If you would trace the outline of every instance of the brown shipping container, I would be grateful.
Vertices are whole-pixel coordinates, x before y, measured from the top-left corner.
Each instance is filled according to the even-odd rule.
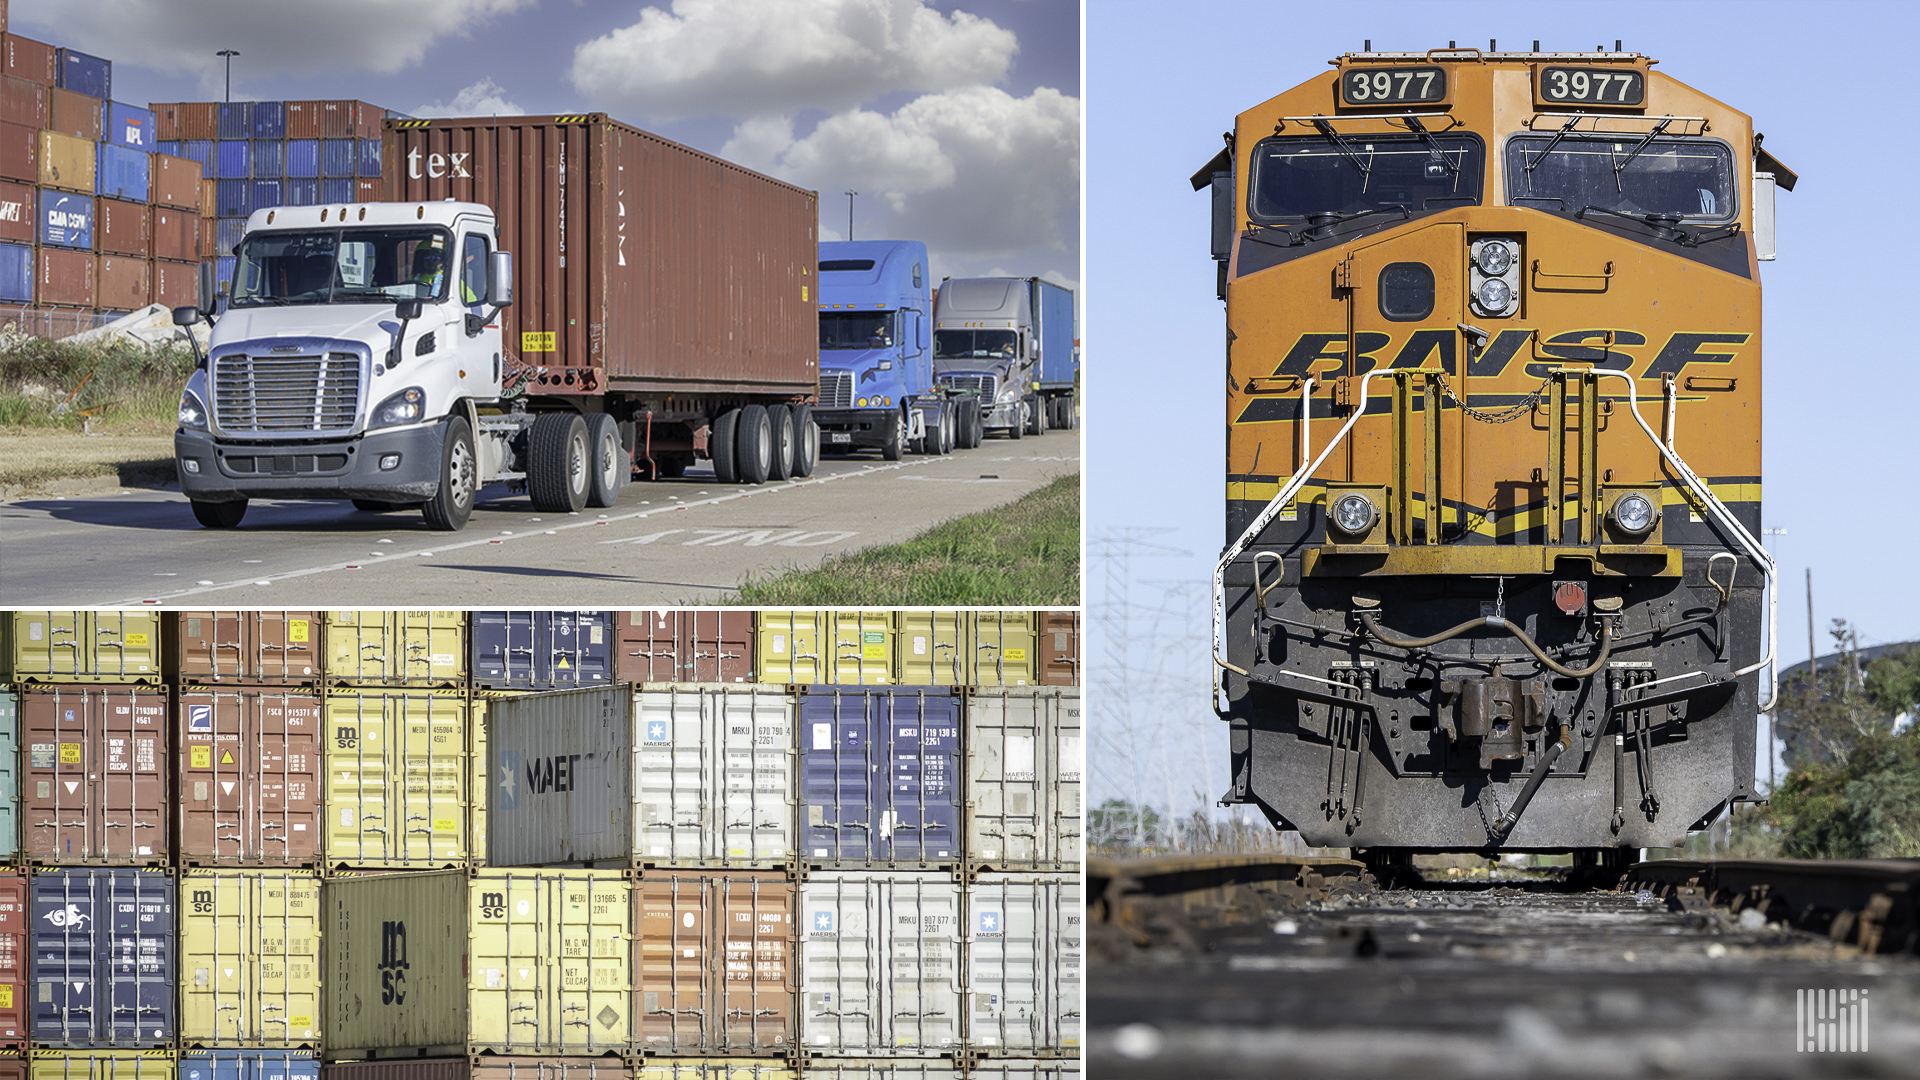
[[[153,204],[198,212],[202,204],[201,193],[202,170],[199,163],[185,158],[155,154],[151,161],[151,200]]]
[[[15,123],[37,129],[46,128],[48,119],[48,88],[29,81],[8,76],[0,76],[0,121]]]
[[[293,688],[185,687],[179,691],[178,731],[181,744],[176,759],[176,780],[181,808],[178,845],[181,861],[191,865],[314,865],[319,857],[321,798],[321,702],[317,691]]]
[[[201,220],[194,212],[161,206],[147,208],[152,257],[156,259],[191,262],[197,259],[203,249],[198,245]]]
[[[648,871],[633,883],[634,962],[638,972],[632,1030],[638,1033],[639,1049],[649,1054],[771,1054],[792,1052],[797,1035],[794,1009],[797,887],[779,871],[747,872]]]
[[[40,139],[38,130],[12,123],[0,122],[0,177],[32,184],[37,183]]]
[[[388,122],[382,158],[387,197],[407,202],[459,199],[487,204],[498,214],[500,247],[515,256],[515,304],[503,312],[506,349],[549,371],[530,387],[535,393],[607,390],[652,393],[813,393],[817,388],[816,196],[812,193],[593,113],[565,124],[550,117]]]
[[[369,178],[356,179],[355,201],[359,203],[384,201],[382,180]]]
[[[316,139],[322,137],[321,101],[287,101],[286,106],[286,138],[290,140],[301,139]]]
[[[351,100],[324,100],[317,103],[320,119],[320,137],[337,139],[354,137],[358,127],[361,103]]]
[[[217,182],[211,178],[202,180],[200,185],[201,191],[198,212],[203,218],[211,219],[215,218],[217,203]]]
[[[50,130],[39,132],[39,182],[41,186],[93,195],[96,184],[97,144],[89,140]]]
[[[171,809],[169,797],[168,694],[163,687],[75,685],[27,689],[20,694],[22,854],[30,863],[51,865],[104,864],[165,865],[168,861]]]
[[[218,138],[218,102],[187,102],[168,104],[157,104],[150,106],[156,113],[156,140],[209,140]]]
[[[0,33],[6,32],[8,25],[8,0],[0,0]]]
[[[48,129],[96,142],[102,138],[102,102],[99,98],[56,87],[48,90]]]
[[[618,1058],[510,1056],[489,1055],[474,1062],[464,1058],[402,1059],[324,1064],[320,1072],[321,1080],[631,1080],[633,1074],[627,1064]]]
[[[27,876],[18,870],[0,871],[0,1044],[25,1047],[28,1037],[28,924]],[[5,1077],[5,1069],[11,1062],[0,1060],[0,1077]]]
[[[31,245],[37,243],[36,220],[36,190],[27,184],[0,181],[0,240]]]
[[[104,255],[147,257],[151,246],[151,209],[142,204],[104,198],[96,200],[95,234],[97,248]]]
[[[157,260],[154,265],[153,292],[153,302],[170,308],[194,305],[198,300],[197,264],[193,262],[180,262]]]
[[[744,611],[622,610],[616,613],[615,680],[623,682],[666,682],[737,683],[755,680],[753,615]]]
[[[1081,646],[1080,614],[1076,611],[1047,611],[1042,613],[1040,651],[1041,668],[1040,685],[1079,686]]]
[[[43,246],[38,252],[36,272],[36,302],[43,305],[92,308],[96,306],[95,257],[91,252]]]
[[[218,226],[217,219],[209,217],[198,217],[193,219],[197,225],[193,241],[193,251],[181,258],[202,258],[211,259],[217,257],[218,239]]]
[[[99,308],[110,311],[130,311],[147,306],[151,301],[151,264],[141,256],[103,255],[98,257],[98,268],[96,276],[96,303]]]
[[[57,80],[56,50],[54,46],[7,32],[4,38],[4,73],[9,76],[24,79],[45,87],[55,87]]]
[[[164,626],[169,671],[181,682],[189,685],[212,684],[292,686],[317,683],[322,666],[319,648],[320,625],[318,611],[258,611],[181,611],[166,616]]]

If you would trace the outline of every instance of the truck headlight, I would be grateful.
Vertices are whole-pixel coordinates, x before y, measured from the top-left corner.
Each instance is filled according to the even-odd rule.
[[[409,387],[386,398],[375,408],[369,421],[368,430],[417,422],[424,417],[424,390],[419,387]]]
[[[1651,530],[1658,512],[1649,498],[1637,492],[1629,492],[1615,501],[1612,508],[1612,515],[1617,528],[1630,535],[1642,535]]]
[[[207,410],[202,402],[190,391],[184,391],[180,400],[178,410],[178,423],[183,429],[207,431],[208,425]]]
[[[1364,536],[1373,528],[1378,512],[1372,500],[1359,493],[1348,493],[1335,500],[1328,519],[1335,529],[1351,536]]]

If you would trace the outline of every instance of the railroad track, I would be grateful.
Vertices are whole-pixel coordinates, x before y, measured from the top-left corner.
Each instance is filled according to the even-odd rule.
[[[1920,862],[1666,861],[1632,865],[1616,884],[1537,876],[1488,881],[1419,881],[1385,890],[1351,860],[1286,857],[1207,857],[1120,861],[1089,858],[1088,1070],[1102,1077],[1733,1077],[1920,1076],[1920,965],[1914,899],[1920,892]]]

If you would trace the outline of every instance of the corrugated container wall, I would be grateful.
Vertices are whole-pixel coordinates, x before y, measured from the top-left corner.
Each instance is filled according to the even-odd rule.
[[[551,117],[474,120],[390,121],[382,154],[386,197],[399,201],[438,201],[448,197],[487,204],[498,214],[500,247],[516,257],[516,303],[506,311],[506,341],[528,360],[599,381],[596,388],[694,392],[730,386],[811,394],[817,388],[816,199],[812,193],[594,114],[579,123],[557,123]],[[579,393],[565,372],[552,372],[543,391]]]
[[[87,194],[94,193],[96,182],[96,145],[93,141],[49,130],[40,132],[39,167],[38,179],[41,186]]]
[[[22,774],[22,855],[36,864],[102,863],[156,865],[167,863],[170,846],[168,699],[163,687],[55,685],[25,689],[20,696],[20,740],[25,750]]]
[[[43,246],[38,253],[35,302],[42,306],[93,308],[96,301],[95,281],[96,261],[90,252]]]
[[[1082,638],[1080,612],[1049,610],[1041,613],[1041,684],[1053,686],[1080,686]]]
[[[39,159],[40,139],[38,129],[0,121],[0,177],[30,183],[37,183],[39,179]]]
[[[637,984],[633,1030],[638,1033],[637,1049],[648,1054],[787,1054],[793,1051],[797,1034],[794,1001],[797,990],[796,947],[796,887],[782,872],[722,871],[650,871],[632,883]]]
[[[154,265],[154,302],[170,308],[194,304],[197,300],[197,265],[189,262],[156,261]]]
[[[177,1075],[176,1053],[172,1050],[149,1049],[145,1050],[65,1050],[56,1055],[35,1053],[28,1067],[30,1080],[173,1080]]]
[[[201,187],[202,173],[199,164],[186,158],[162,155],[155,155],[152,165],[152,180],[151,201],[155,204],[195,212],[201,208]]]
[[[93,611],[15,611],[6,614],[10,634],[7,669],[17,682],[82,681],[129,683],[159,683],[161,674],[160,616],[158,612],[97,610]]]
[[[1083,832],[1082,773],[1084,759],[1080,691],[1069,688],[979,688],[969,697],[966,718],[967,792],[967,856],[970,867],[1009,871],[1077,870],[1084,854]]]
[[[358,175],[358,148],[355,140],[330,138],[322,140],[320,154],[322,177],[352,177]]]
[[[190,865],[313,865],[319,860],[321,832],[321,703],[317,691],[266,687],[182,687],[178,692],[177,800],[181,808],[177,846],[182,863]]]
[[[56,88],[47,91],[48,128],[63,134],[96,142],[101,138],[103,117],[102,103],[99,99],[74,91]]]
[[[425,1050],[422,1056],[491,1053],[569,1054],[622,1053],[629,1045],[631,909],[627,881],[620,871],[486,870],[334,878],[327,883],[324,920],[327,1051],[330,1056],[358,1056],[368,1051]]]
[[[199,257],[200,250],[198,239],[201,219],[191,211],[186,211],[160,206],[146,208],[153,257],[157,260],[190,261]]]
[[[225,869],[183,869],[179,879],[179,1034],[182,1046],[243,1048],[284,1047],[318,1048],[321,1043],[321,880],[312,871]]]
[[[0,76],[0,120],[38,130],[48,126],[49,118],[48,88],[32,82],[10,76]]]
[[[898,656],[896,666],[900,682],[909,685],[964,685],[968,682],[971,648],[971,612],[914,610],[895,612],[896,626],[895,646]]]
[[[320,175],[319,144],[318,139],[292,139],[285,144],[284,159],[285,176],[292,178],[316,178]]]
[[[82,251],[91,251],[93,244],[94,209],[92,196],[42,188],[39,203],[39,241],[44,246],[60,246]]]
[[[20,832],[19,796],[19,748],[20,718],[18,693],[9,689],[0,689],[0,862],[10,862],[18,852]],[[0,1043],[5,1043],[4,1025],[0,1025]]]
[[[815,610],[767,610],[756,613],[756,662],[759,682],[795,685],[832,682],[833,634],[827,612]]]
[[[9,32],[4,39],[5,74],[47,87],[57,86],[56,50],[53,46]]]
[[[93,1049],[167,1046],[175,1035],[175,880],[167,870],[62,869],[37,871],[31,878],[31,973],[36,990],[32,1007],[32,1038],[37,1045]]]
[[[961,700],[950,687],[870,689],[814,685],[801,695],[799,704],[801,845],[803,862],[818,866],[884,865],[922,867],[959,865],[963,836],[960,752],[963,719]]]
[[[968,683],[980,686],[1030,686],[1039,683],[1039,612],[1030,610],[982,610],[973,613],[973,666]]]
[[[0,870],[0,1045],[10,1049],[26,1046],[29,1036],[29,1019],[27,1011],[29,999],[29,923],[28,876],[24,870]]]
[[[153,211],[145,204],[112,199],[101,199],[97,205],[97,245],[102,255],[119,255],[142,258],[152,249],[151,220]]]
[[[150,294],[150,263],[143,258],[115,255],[103,255],[98,257],[97,286],[97,303],[102,309],[125,311],[147,306]]]
[[[314,1051],[189,1049],[179,1054],[179,1074],[182,1080],[317,1080],[321,1074],[321,1066]]]
[[[632,1080],[632,1070],[619,1058],[509,1055],[478,1058],[397,1059],[378,1061],[329,1063],[322,1069],[322,1080]]]
[[[323,704],[323,750],[325,814],[322,842],[326,864],[339,869],[428,869],[462,865],[467,858],[466,821],[470,762],[467,729],[469,710],[465,690],[422,688],[349,688],[330,685]]]
[[[243,220],[252,213],[252,199],[253,181],[246,179],[218,179],[215,184],[215,194],[214,213],[221,218]]]
[[[34,250],[31,246],[11,243],[0,243],[0,300],[31,305],[34,301],[35,270]]]
[[[112,97],[112,66],[110,61],[66,48],[59,48],[57,58],[57,86],[102,100]]]
[[[328,178],[320,180],[321,202],[329,204],[349,203],[355,199],[356,183],[353,178]]]
[[[635,1067],[633,1073],[634,1080],[799,1080],[800,1073],[785,1062],[736,1058],[650,1058]]]
[[[255,140],[251,145],[251,160],[252,176],[258,179],[280,179],[285,173],[285,143],[281,141]]]
[[[585,864],[732,867],[784,866],[793,855],[793,696],[766,687],[686,684],[643,688],[633,686],[543,694],[492,702],[489,737],[490,777],[512,778],[489,792],[489,861],[495,865]]]
[[[474,687],[552,690],[611,684],[614,678],[613,661],[615,631],[612,611],[534,611],[476,611],[471,614],[472,680]]]
[[[279,101],[263,101],[253,103],[253,124],[251,137],[256,140],[283,140],[287,137],[286,130],[286,103]]]
[[[735,683],[755,680],[753,613],[747,611],[656,609],[616,612],[615,678],[625,682],[680,682]]]
[[[34,189],[30,186],[11,182],[0,181],[0,240],[31,245],[36,241],[35,217],[37,205]]]
[[[350,611],[325,611],[322,616],[327,678],[360,685],[389,685],[406,684],[461,686],[467,682],[466,614],[461,611]]]
[[[140,201],[148,198],[151,185],[151,155],[142,150],[132,149],[113,143],[102,143],[99,147],[99,157],[96,168],[96,194],[133,201]]]
[[[104,138],[115,144],[151,153],[156,149],[155,116],[151,110],[125,103],[114,101],[107,103],[105,110]]]
[[[812,874],[800,885],[801,1025],[801,1045],[810,1055],[949,1054],[960,1048],[962,996],[960,962],[963,945],[961,891],[948,874],[832,871]]]
[[[293,685],[316,683],[321,672],[320,625],[316,611],[185,611],[168,613],[165,624],[169,669],[176,674],[175,682],[243,685],[252,684]]]
[[[245,140],[253,137],[253,102],[225,102],[217,105],[217,138],[224,140]]]
[[[967,886],[966,1041],[970,1048],[992,1052],[1078,1055],[1081,1037],[1082,941],[1085,911],[1078,874],[982,874]]]

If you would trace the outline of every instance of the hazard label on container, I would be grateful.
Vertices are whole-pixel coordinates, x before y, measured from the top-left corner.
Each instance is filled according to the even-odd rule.
[[[60,743],[60,762],[64,764],[77,764],[82,762],[82,754],[81,743]]]
[[[309,639],[309,620],[298,619],[288,621],[288,641],[298,643],[307,643]]]
[[[1026,661],[1027,657],[1027,651],[1023,648],[1009,648],[1005,650],[1005,659],[1011,662],[1022,663]]]
[[[149,635],[144,633],[130,633],[125,636],[125,642],[128,646],[144,648],[149,646]]]
[[[206,746],[192,746],[190,750],[190,768],[211,768],[211,748]]]
[[[452,819],[435,819],[433,823],[433,830],[437,833],[452,833],[458,831],[457,823]]]
[[[220,764],[225,765],[235,764],[235,759],[231,750],[223,750],[220,760]]]
[[[554,332],[522,332],[522,352],[554,352],[556,347],[555,340],[556,336]]]

